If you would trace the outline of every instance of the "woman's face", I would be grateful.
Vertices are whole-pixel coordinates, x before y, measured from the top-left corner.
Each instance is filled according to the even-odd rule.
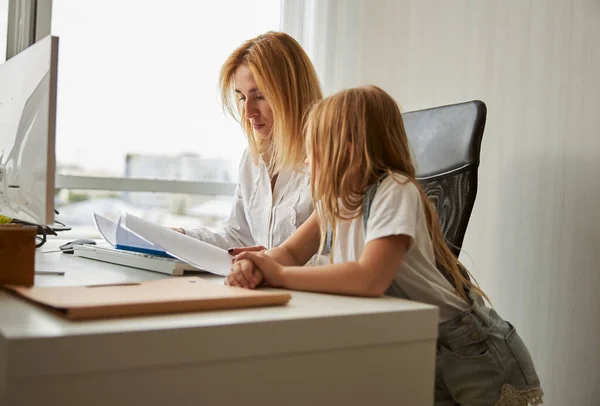
[[[238,99],[244,106],[245,118],[251,122],[255,132],[261,139],[266,139],[271,137],[273,126],[273,119],[272,110],[259,89],[249,68],[247,65],[240,65],[236,70],[234,75],[235,89]]]

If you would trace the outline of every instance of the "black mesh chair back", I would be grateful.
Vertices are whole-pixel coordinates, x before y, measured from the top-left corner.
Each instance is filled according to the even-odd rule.
[[[416,161],[417,179],[432,202],[440,218],[442,230],[451,251],[458,257],[477,194],[478,168],[480,160],[480,148],[484,130],[487,110],[485,104],[479,100],[404,113],[403,118],[406,132]]]

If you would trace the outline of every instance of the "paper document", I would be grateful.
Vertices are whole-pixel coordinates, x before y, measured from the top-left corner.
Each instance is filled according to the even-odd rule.
[[[124,218],[124,227],[138,236],[161,248],[174,257],[200,269],[219,275],[225,276],[228,275],[232,264],[232,258],[227,251],[191,237],[180,233],[169,228],[152,223],[127,213]]]
[[[116,238],[117,223],[116,223],[97,214],[94,214],[93,217],[95,226],[101,235],[113,248],[116,244],[117,239]]]

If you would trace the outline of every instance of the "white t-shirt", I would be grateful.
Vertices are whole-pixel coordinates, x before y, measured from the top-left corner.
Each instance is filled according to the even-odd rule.
[[[393,179],[390,175],[380,183],[372,202],[365,235],[363,217],[342,221],[337,224],[336,239],[334,250],[334,262],[339,263],[359,260],[365,245],[372,240],[392,235],[406,235],[411,238],[408,249],[387,293],[398,297],[435,305],[440,308],[440,322],[447,321],[469,307],[466,302],[454,293],[454,288],[436,268],[433,248],[429,234],[420,195],[416,186],[405,177],[396,173]]]
[[[239,168],[239,180],[235,193],[235,199],[229,219],[224,223],[221,229],[214,231],[206,228],[190,229],[184,229],[185,233],[193,237],[224,249],[238,247],[260,245],[270,248],[281,244],[311,215],[313,208],[310,184],[310,175],[308,171],[283,171],[279,174],[273,192],[271,188],[271,180],[266,166],[261,158],[256,166],[248,150],[243,153]]]

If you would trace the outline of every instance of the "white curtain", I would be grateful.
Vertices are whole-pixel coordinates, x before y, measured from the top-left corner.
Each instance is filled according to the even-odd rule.
[[[304,48],[315,66],[319,76],[325,96],[329,95],[339,90],[358,85],[361,65],[360,51],[361,11],[364,5],[362,0],[281,0],[281,30],[293,36]]]

